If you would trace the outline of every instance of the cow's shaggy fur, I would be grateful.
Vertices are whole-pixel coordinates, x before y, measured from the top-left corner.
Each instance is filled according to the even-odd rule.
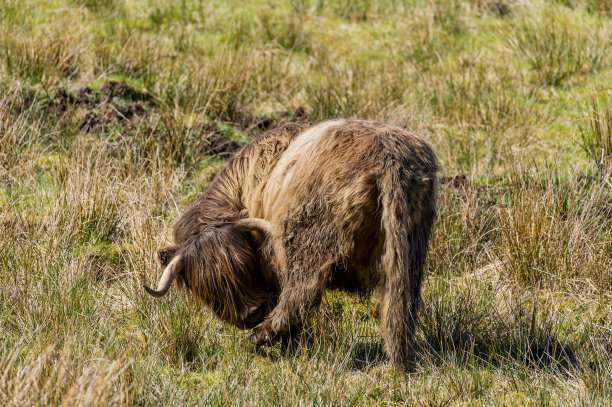
[[[163,295],[175,278],[209,306],[223,320],[243,328],[256,328],[250,339],[257,345],[272,344],[293,326],[306,320],[317,307],[326,289],[341,289],[353,292],[368,292],[378,286],[382,299],[380,317],[385,349],[393,364],[399,367],[407,367],[411,359],[413,334],[419,302],[423,268],[436,211],[436,157],[430,146],[418,137],[399,128],[379,123],[353,120],[333,120],[308,128],[298,125],[288,125],[264,135],[247,145],[232,158],[205,192],[186,211],[175,226],[175,244],[158,252],[160,263],[166,267],[157,291],[147,290],[154,295]]]

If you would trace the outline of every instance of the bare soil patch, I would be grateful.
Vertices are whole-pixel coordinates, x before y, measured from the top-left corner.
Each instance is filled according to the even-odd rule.
[[[106,81],[98,93],[89,87],[83,87],[72,93],[61,87],[56,90],[47,108],[49,113],[61,116],[71,111],[85,111],[79,127],[83,131],[90,132],[98,127],[108,123],[127,122],[139,118],[145,117],[154,106],[149,95],[134,88],[124,82]],[[125,103],[121,103],[114,98],[119,98]]]
[[[46,108],[48,113],[61,117],[68,115],[73,115],[71,120],[76,120],[79,130],[89,133],[101,132],[108,124],[120,124],[131,128],[157,112],[159,107],[152,96],[131,86],[124,82],[107,80],[97,92],[89,87],[84,87],[72,92],[63,87],[56,88]],[[219,122],[213,120],[203,125],[187,126],[182,130],[194,134],[195,146],[200,154],[229,158],[242,146],[237,141],[227,137],[221,127]],[[268,117],[259,117],[245,111],[240,117],[237,123],[230,123],[236,128],[247,133],[252,138],[291,122],[308,123],[306,108],[298,107],[297,109],[277,112]]]

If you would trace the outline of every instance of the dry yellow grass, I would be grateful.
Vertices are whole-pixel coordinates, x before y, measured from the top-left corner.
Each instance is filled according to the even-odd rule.
[[[492,1],[296,0],[279,2],[122,0],[5,0],[0,6],[0,405],[612,405],[612,177],[610,159],[612,84],[609,1]],[[419,132],[433,144],[441,161],[440,214],[427,265],[416,368],[408,374],[393,373],[385,359],[378,333],[376,300],[329,292],[319,313],[296,344],[257,352],[247,340],[247,334],[219,323],[205,308],[177,290],[154,302],[140,287],[156,278],[155,250],[171,239],[171,229],[179,214],[209,183],[234,143],[242,144],[275,123],[291,120],[315,121],[338,116],[382,120]],[[131,87],[113,91],[107,81],[125,81]]]

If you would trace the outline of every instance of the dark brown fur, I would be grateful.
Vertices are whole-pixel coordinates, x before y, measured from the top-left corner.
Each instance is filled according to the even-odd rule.
[[[176,254],[182,254],[184,262],[178,278],[223,320],[243,328],[249,328],[261,323],[250,338],[257,345],[271,345],[292,326],[305,321],[319,304],[325,289],[333,288],[356,292],[368,292],[377,287],[381,294],[381,326],[386,350],[394,365],[405,368],[410,361],[424,263],[436,211],[436,158],[431,148],[419,138],[401,129],[378,123],[359,121],[334,121],[309,130],[297,125],[285,126],[261,137],[246,146],[234,156],[202,196],[195,201],[175,225],[175,246],[160,250],[158,257],[165,267]],[[235,225],[245,218],[267,219],[275,232],[266,236],[255,230],[245,232]]]

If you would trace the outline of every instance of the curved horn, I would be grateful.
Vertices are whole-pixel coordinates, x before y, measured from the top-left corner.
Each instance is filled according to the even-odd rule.
[[[267,237],[272,237],[275,235],[273,225],[268,221],[264,219],[260,218],[246,218],[237,221],[236,225],[239,229],[247,232],[254,231],[258,232]]]
[[[156,291],[143,284],[144,289],[151,295],[155,297],[161,297],[166,294],[170,287],[178,272],[183,265],[182,256],[178,254],[168,265],[165,269],[159,281],[158,286]]]

